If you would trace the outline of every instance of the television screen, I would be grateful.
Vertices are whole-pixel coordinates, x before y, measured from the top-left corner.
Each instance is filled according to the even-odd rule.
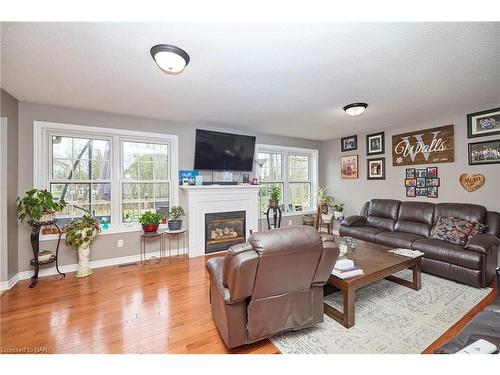
[[[201,170],[216,170],[239,171],[252,171],[253,163],[256,137],[252,136],[240,135],[204,130],[196,129],[196,139],[194,169]]]

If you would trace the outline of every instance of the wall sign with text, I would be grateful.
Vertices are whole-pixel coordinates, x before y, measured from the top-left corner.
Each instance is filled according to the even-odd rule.
[[[450,162],[454,162],[454,125],[448,125],[446,126],[433,128],[405,133],[392,136],[392,150],[393,166],[399,166],[419,164],[429,164]]]

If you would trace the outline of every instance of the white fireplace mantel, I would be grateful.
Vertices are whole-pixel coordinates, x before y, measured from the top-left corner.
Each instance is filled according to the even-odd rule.
[[[201,256],[205,254],[205,214],[210,213],[237,211],[246,211],[246,237],[247,239],[251,231],[258,232],[259,204],[258,194],[260,186],[256,185],[206,185],[204,186],[180,186],[180,202],[186,213],[186,224],[188,228],[189,245],[188,250],[189,257]]]

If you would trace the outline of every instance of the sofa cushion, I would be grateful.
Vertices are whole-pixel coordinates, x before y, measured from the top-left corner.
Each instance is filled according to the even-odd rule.
[[[364,226],[362,227],[351,227],[341,226],[338,233],[342,236],[349,236],[358,239],[371,242],[375,242],[375,234],[385,231],[382,229]]]
[[[396,232],[383,232],[376,234],[375,239],[376,243],[381,245],[394,247],[397,248],[402,248],[411,249],[411,244],[415,241],[420,239],[424,239],[424,237],[415,235],[410,233]]]
[[[401,202],[397,200],[381,199],[372,199],[370,203],[368,210],[367,225],[371,227],[379,228],[391,231],[394,229],[394,224],[397,218],[398,214],[399,206]]]
[[[456,217],[464,219],[471,222],[483,223],[486,215],[486,208],[482,206],[473,204],[457,203],[440,203],[436,205],[434,215],[434,222],[435,224],[440,217]]]
[[[465,250],[462,246],[437,239],[421,239],[412,243],[411,248],[415,250],[421,250],[424,254],[424,258],[427,258],[453,264],[471,269],[477,270],[481,268],[482,259],[481,258],[481,254],[477,252]]]
[[[397,221],[395,225],[395,231],[409,233],[424,237],[429,237],[432,227],[435,204],[427,202],[402,202],[399,208],[399,212]]]
[[[438,239],[456,244],[463,246],[467,243],[470,234],[475,225],[476,224],[463,219],[454,217],[440,217],[438,220],[431,233],[430,238]]]

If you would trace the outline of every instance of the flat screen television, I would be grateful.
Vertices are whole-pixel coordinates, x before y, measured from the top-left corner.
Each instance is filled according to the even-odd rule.
[[[226,133],[197,129],[196,134],[195,156],[194,169],[201,170],[215,170],[238,171],[252,171],[256,138],[257,137],[251,136]]]

